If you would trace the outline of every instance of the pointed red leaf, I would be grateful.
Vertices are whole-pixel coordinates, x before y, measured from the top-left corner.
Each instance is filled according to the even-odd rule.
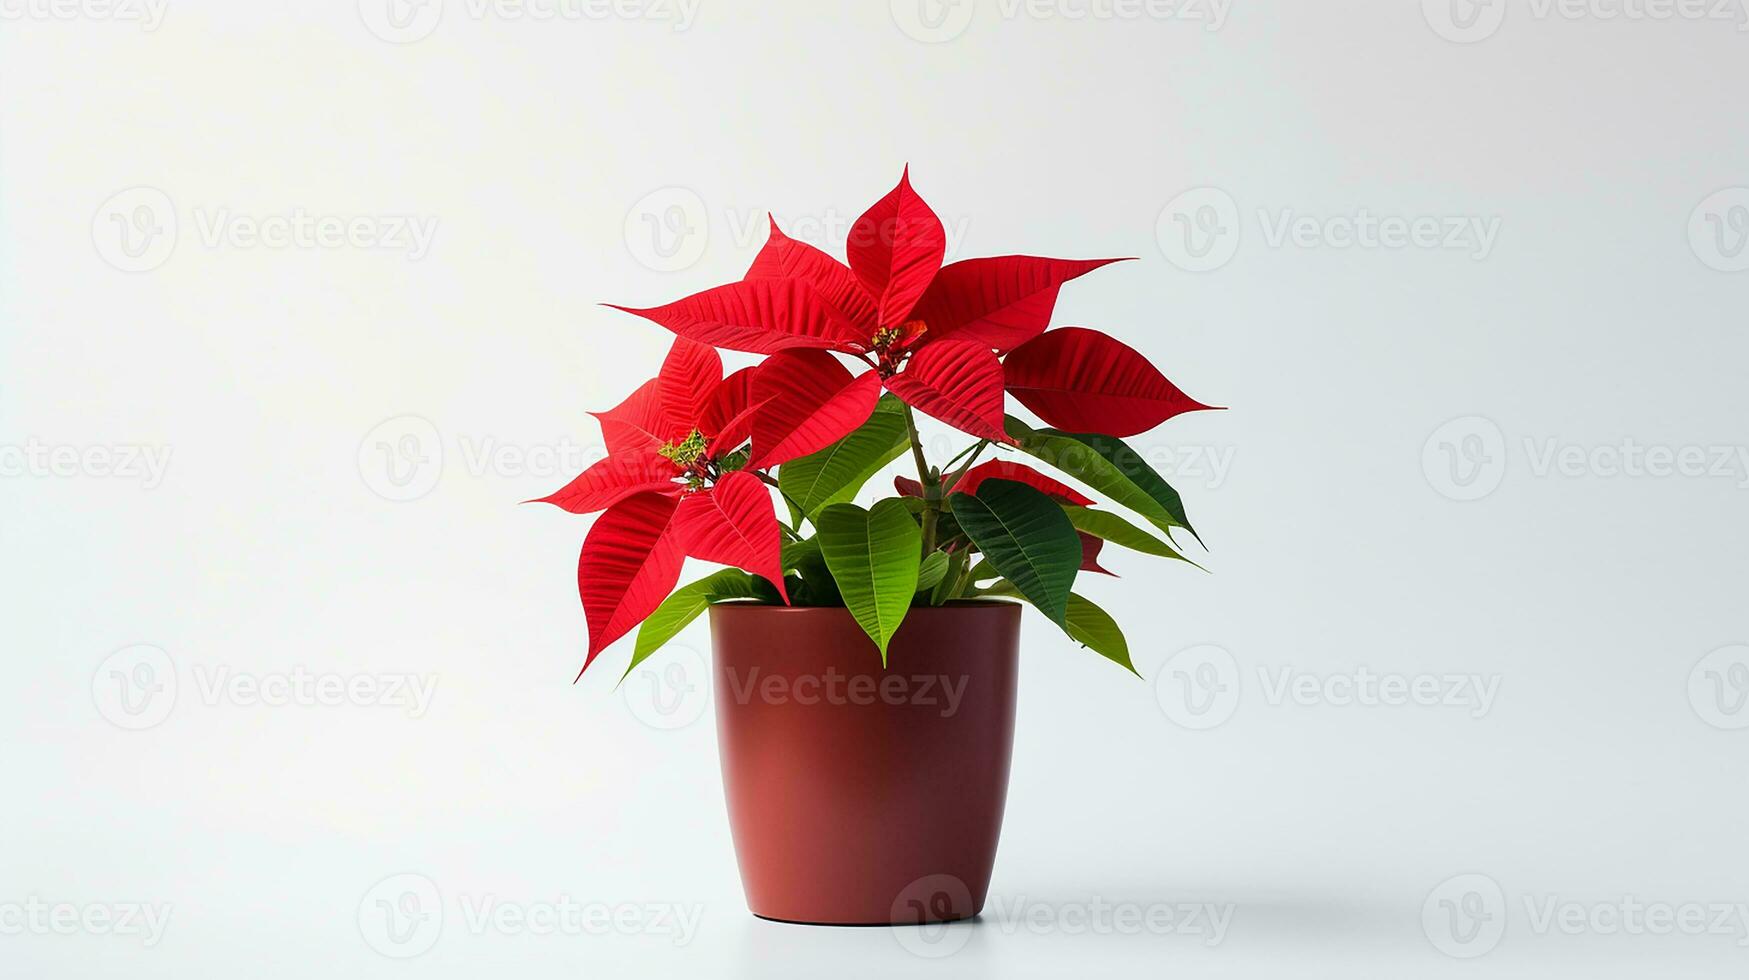
[[[1051,426],[1067,431],[1124,437],[1142,433],[1181,413],[1211,408],[1185,395],[1135,350],[1099,331],[1078,327],[1067,327],[1047,332],[1015,349],[1005,361],[1006,387],[1018,400]]]
[[[1027,484],[1059,502],[1079,506],[1092,506],[1094,501],[1074,488],[1022,464],[1001,460],[991,460],[969,470],[953,487],[953,492],[962,492],[975,495],[978,487],[984,480],[991,479],[1007,480]]]
[[[698,428],[709,440],[708,453],[713,456],[720,456],[737,448],[750,437],[755,405],[752,395],[752,385],[757,369],[750,367],[737,370],[724,379],[711,395],[700,416]]]
[[[897,474],[894,479],[894,485],[896,490],[901,496],[921,498],[925,495],[920,481]]]
[[[831,355],[821,351],[788,351],[769,357],[759,368],[754,381],[754,398],[762,404],[753,422],[753,457],[748,466],[758,468],[776,465],[825,448],[853,431],[871,416],[880,398],[881,381],[873,370],[855,377]]]
[[[611,307],[642,316],[686,338],[712,346],[755,353],[770,353],[793,348],[827,348],[854,352],[864,348],[869,338],[807,283],[797,279],[755,279],[719,286],[662,306],[645,309],[616,306]]]
[[[686,428],[688,433],[697,426],[707,402],[723,380],[722,360],[713,347],[677,336],[657,376],[663,416]]]
[[[653,454],[611,455],[593,464],[563,488],[548,496],[529,502],[547,502],[575,514],[591,513],[610,507],[621,500],[638,493],[651,492],[678,494],[682,488],[675,481],[679,473],[673,462]]]
[[[1016,255],[961,260],[942,268],[910,315],[927,323],[929,339],[946,337],[983,343],[998,351],[1010,350],[1046,330],[1061,284],[1120,259],[1072,260]]]
[[[768,239],[746,274],[745,279],[790,278],[806,281],[833,307],[861,329],[865,337],[871,337],[878,327],[876,304],[850,269],[819,249],[785,235],[772,217]]]
[[[1078,571],[1089,571],[1114,577],[1119,576],[1100,565],[1098,559],[1105,543],[1103,539],[1086,532],[1078,531],[1082,547],[1082,561]]]
[[[734,566],[768,579],[787,601],[781,560],[782,540],[769,489],[755,476],[745,470],[729,473],[709,489],[685,495],[675,515],[675,526],[687,554],[701,560]]]
[[[653,455],[664,443],[684,437],[688,432],[680,431],[681,421],[671,419],[662,409],[659,380],[652,379],[641,386],[616,407],[606,412],[591,413],[600,423],[608,452],[612,456],[638,456]]]
[[[660,605],[676,583],[685,557],[672,523],[680,501],[658,493],[643,493],[621,500],[598,518],[586,537],[579,561],[578,584],[589,633],[589,645],[584,670],[604,648],[636,626]]]
[[[1007,444],[1014,444],[1004,431],[1003,375],[1001,363],[987,347],[975,342],[947,340],[923,343],[901,372],[886,379],[886,387],[905,402],[928,415],[980,438]]]
[[[940,220],[910,185],[907,168],[898,185],[857,219],[850,231],[847,243],[848,262],[869,295],[875,299],[880,325],[893,326],[903,323],[940,268],[945,252],[946,236]]]

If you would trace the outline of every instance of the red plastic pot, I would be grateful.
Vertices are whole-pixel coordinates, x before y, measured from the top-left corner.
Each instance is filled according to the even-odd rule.
[[[912,924],[969,918],[983,907],[996,853],[1008,784],[1015,714],[1020,607],[1007,602],[961,602],[911,610],[889,645],[888,665],[883,671],[877,649],[846,609],[725,603],[710,608],[720,755],[730,823],[749,909],[762,918],[809,924]]]

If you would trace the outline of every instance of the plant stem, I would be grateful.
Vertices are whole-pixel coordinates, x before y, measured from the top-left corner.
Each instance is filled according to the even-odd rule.
[[[939,482],[932,472],[925,457],[913,410],[907,403],[904,407],[904,414],[913,457],[917,468],[924,495],[924,509],[921,516],[922,534],[922,553],[926,556],[935,550],[936,540],[936,531],[941,499]]]
[[[963,466],[943,480],[942,493],[944,497],[952,490],[976,462],[979,456],[991,443],[987,440],[981,440],[971,448],[969,456]],[[962,458],[967,454],[961,453]]]

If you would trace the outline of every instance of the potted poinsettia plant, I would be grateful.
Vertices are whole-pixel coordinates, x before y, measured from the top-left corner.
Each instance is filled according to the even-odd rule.
[[[731,823],[750,907],[761,917],[812,923],[922,922],[965,918],[983,905],[1002,817],[1013,728],[1020,602],[1034,607],[1075,641],[1134,672],[1124,636],[1110,615],[1074,589],[1079,572],[1099,573],[1106,543],[1182,561],[1173,532],[1193,532],[1178,494],[1123,439],[1202,408],[1132,348],[1096,329],[1048,326],[1062,285],[1111,262],[1009,255],[944,263],[945,229],[905,177],[851,226],[845,264],[776,227],[743,279],[652,308],[619,307],[677,335],[657,375],[598,417],[609,455],[543,501],[577,514],[601,512],[584,540],[577,576],[589,636],[584,670],[614,641],[638,629],[627,673],[708,609],[713,636],[720,745]],[[917,431],[919,413],[966,433],[968,445],[952,458],[933,464]],[[895,478],[895,494],[865,508],[853,502],[876,473],[908,454],[917,476]],[[1031,464],[1040,462],[1139,516],[1140,524]],[[686,557],[728,566],[676,589]],[[725,377],[718,348],[764,356]],[[1008,395],[1045,424],[1037,426],[1006,412]]]

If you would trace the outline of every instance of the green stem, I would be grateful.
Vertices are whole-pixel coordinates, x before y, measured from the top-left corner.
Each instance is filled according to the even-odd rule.
[[[943,479],[942,496],[946,497],[975,463],[985,448],[991,444],[988,440],[980,440],[970,451],[970,456],[962,466],[950,476]]]
[[[904,415],[913,456],[923,490],[924,509],[921,515],[922,535],[922,553],[926,556],[935,550],[937,524],[939,515],[941,496],[938,478],[931,471],[924,454],[918,429],[912,408],[908,404],[904,406]]]

